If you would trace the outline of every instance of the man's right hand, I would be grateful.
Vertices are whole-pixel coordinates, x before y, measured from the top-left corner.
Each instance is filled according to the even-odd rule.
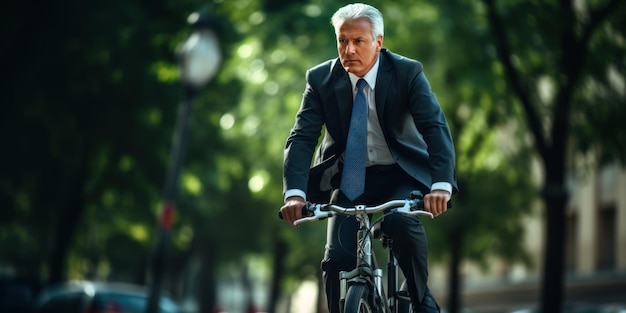
[[[286,199],[285,204],[281,207],[280,211],[283,217],[283,220],[295,228],[299,226],[294,225],[294,221],[302,218],[302,209],[306,203],[304,198],[298,196],[294,196]]]

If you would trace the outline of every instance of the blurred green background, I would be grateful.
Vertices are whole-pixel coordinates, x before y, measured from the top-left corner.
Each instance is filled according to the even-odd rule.
[[[88,279],[150,283],[150,256],[154,250],[164,184],[181,94],[180,74],[174,52],[191,32],[185,20],[195,10],[210,14],[215,20],[223,58],[218,75],[197,94],[189,126],[189,140],[181,176],[177,210],[168,247],[164,287],[179,300],[192,299],[203,313],[219,304],[221,283],[253,276],[264,282],[262,309],[279,312],[278,303],[283,296],[293,294],[303,280],[317,281],[325,236],[324,223],[314,223],[295,230],[276,218],[282,199],[282,148],[300,103],[306,69],[337,55],[330,15],[346,1],[316,0],[108,1],[10,1],[1,5],[0,58],[3,62],[1,79],[0,228],[0,275],[30,277],[44,284],[71,279]],[[461,192],[454,200],[454,209],[426,225],[429,236],[431,264],[447,268],[446,306],[456,311],[462,290],[461,262],[472,262],[487,271],[493,258],[545,273],[538,284],[544,308],[561,305],[566,260],[568,179],[578,155],[594,154],[598,167],[626,161],[626,41],[626,2],[617,0],[559,1],[549,0],[369,1],[385,16],[385,48],[421,61],[450,123],[457,150],[457,170]],[[546,220],[544,256],[538,264],[524,246],[526,220],[532,214]]]

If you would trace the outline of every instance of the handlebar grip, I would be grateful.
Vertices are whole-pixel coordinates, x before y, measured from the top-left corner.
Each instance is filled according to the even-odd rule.
[[[418,199],[419,200],[416,207],[418,209],[422,209],[424,208],[423,195],[419,190],[415,190],[411,192],[410,193],[408,198],[412,200]],[[452,208],[452,202],[450,199],[447,203],[447,208],[450,209]]]
[[[418,201],[416,208],[422,210],[420,209],[424,209],[424,202],[425,201],[422,200]],[[451,209],[452,207],[452,202],[451,200],[447,202],[447,209]]]
[[[302,216],[304,217],[308,216],[308,214],[312,211],[311,207],[312,209],[315,205],[309,202],[307,202],[302,208]],[[283,216],[281,211],[278,211],[278,215],[279,219],[283,219]]]

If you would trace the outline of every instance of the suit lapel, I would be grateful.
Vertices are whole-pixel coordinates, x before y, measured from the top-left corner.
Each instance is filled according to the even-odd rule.
[[[385,49],[383,49],[380,54],[379,61],[379,70],[377,75],[375,91],[375,96],[376,106],[378,117],[379,122],[381,123],[381,127],[384,129],[384,110],[387,100],[387,96],[391,85],[392,77],[392,66],[385,57]]]
[[[331,81],[333,81],[334,91],[337,103],[337,108],[339,113],[339,117],[342,133],[342,138],[344,141],[348,134],[350,117],[352,109],[352,101],[353,103],[351,85],[349,77],[347,73],[340,64],[338,59],[332,69]]]

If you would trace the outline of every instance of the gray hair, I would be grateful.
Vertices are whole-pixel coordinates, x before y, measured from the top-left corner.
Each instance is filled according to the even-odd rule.
[[[372,35],[374,42],[379,35],[384,35],[384,24],[383,17],[380,11],[374,7],[363,3],[356,3],[352,4],[349,4],[337,10],[333,15],[331,19],[331,23],[336,30],[343,22],[350,20],[355,20],[361,18],[367,18],[372,26]]]

